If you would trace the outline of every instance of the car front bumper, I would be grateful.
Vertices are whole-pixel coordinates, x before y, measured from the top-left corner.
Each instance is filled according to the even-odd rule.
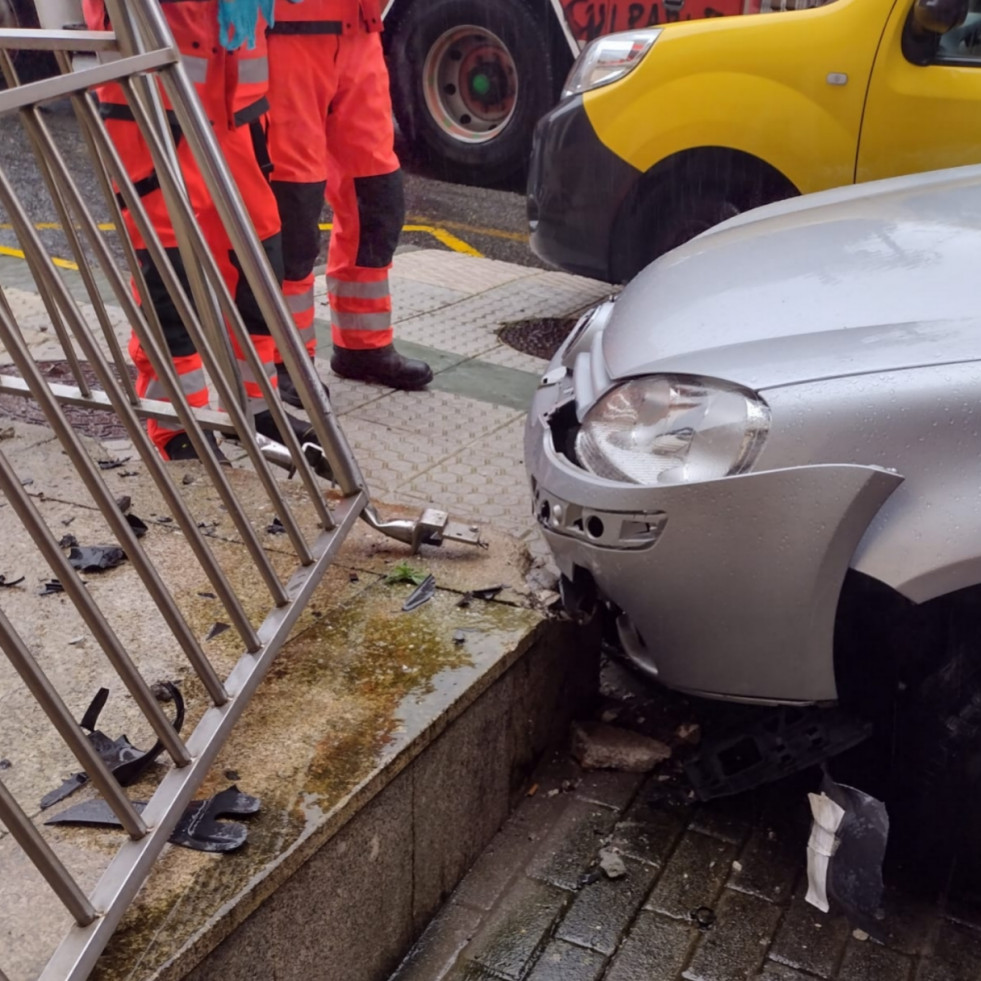
[[[525,460],[531,478],[536,519],[563,575],[576,583],[588,571],[602,597],[616,607],[620,636],[628,656],[647,673],[669,687],[708,697],[762,703],[823,703],[837,699],[832,636],[839,593],[854,550],[878,509],[903,478],[883,469],[855,465],[815,464],[683,484],[644,486],[613,482],[588,473],[558,451],[575,419],[571,377],[540,386],[533,401],[526,432]],[[554,366],[545,380],[563,375]]]
[[[641,178],[640,172],[615,154],[600,141],[584,108],[581,95],[565,100],[541,119],[536,128],[529,172],[527,207],[533,251],[542,259],[569,272],[605,281],[613,281],[611,257],[615,225],[622,206]]]

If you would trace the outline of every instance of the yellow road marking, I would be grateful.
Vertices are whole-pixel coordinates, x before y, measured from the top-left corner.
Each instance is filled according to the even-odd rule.
[[[428,234],[452,251],[477,257],[483,257],[482,253],[450,232],[446,227],[423,224],[405,224],[402,231]],[[526,237],[497,230],[482,230],[458,223],[447,223],[447,226],[493,236],[523,241]],[[74,261],[52,257],[52,262],[57,267],[77,271],[78,267]],[[0,255],[26,259],[23,250],[0,246]],[[40,231],[60,230],[60,223],[38,223],[33,227]],[[97,226],[100,231],[115,231],[115,226],[111,223],[102,223]],[[332,231],[333,223],[322,223],[318,226],[324,231]],[[0,223],[0,230],[12,230],[13,226],[8,223]]]
[[[453,251],[478,257],[483,257],[483,254],[442,227],[425,224],[408,224],[403,226],[402,231],[424,233],[428,234]],[[324,231],[332,230],[332,223],[321,223],[319,227]]]
[[[52,263],[57,267],[77,271],[78,267],[76,263],[55,257],[51,257]],[[21,250],[0,246],[0,255],[4,255],[21,259],[26,259],[25,253]]]
[[[476,235],[524,243],[528,241],[529,237],[528,233],[512,232],[501,229],[490,228],[479,226],[474,226],[466,223],[450,221],[444,221],[439,227]],[[419,219],[410,215],[409,219],[414,221]]]

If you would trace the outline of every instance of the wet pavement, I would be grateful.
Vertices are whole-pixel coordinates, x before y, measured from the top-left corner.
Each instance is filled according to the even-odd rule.
[[[806,902],[805,851],[811,825],[806,793],[816,789],[821,774],[816,767],[757,790],[701,803],[679,781],[680,762],[693,751],[676,735],[671,739],[674,757],[649,774],[581,769],[564,747],[543,763],[534,777],[527,796],[464,879],[390,981],[808,981],[977,981],[981,976],[981,911],[957,901],[924,895],[915,877],[891,856],[886,868],[886,892],[874,937],[853,926],[842,914],[823,913]],[[664,736],[685,719],[710,719],[714,708],[647,688],[617,664],[607,664],[597,717]],[[607,878],[598,866],[601,851],[618,853],[627,871],[621,878]]]

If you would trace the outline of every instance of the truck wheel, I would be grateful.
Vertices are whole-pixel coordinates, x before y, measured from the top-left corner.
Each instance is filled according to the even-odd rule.
[[[535,122],[552,105],[553,87],[547,41],[542,27],[522,0],[435,0],[429,3],[414,0],[397,26],[388,46],[393,58],[392,84],[395,115],[403,134],[441,177],[479,185],[498,183],[526,167]]]
[[[24,83],[57,74],[58,70],[54,57],[49,52],[41,52],[24,50],[14,53],[13,59],[20,81]],[[25,28],[34,29],[39,27],[38,17],[33,0],[0,0],[0,28],[11,29]],[[0,76],[0,87],[4,83]]]

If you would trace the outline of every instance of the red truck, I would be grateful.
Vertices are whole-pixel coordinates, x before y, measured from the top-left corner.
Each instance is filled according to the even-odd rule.
[[[519,173],[526,165],[535,123],[556,102],[571,64],[585,43],[603,34],[674,21],[738,14],[759,9],[760,0],[388,0],[383,38],[388,54],[396,119],[405,139],[439,176],[472,184],[493,184]]]

